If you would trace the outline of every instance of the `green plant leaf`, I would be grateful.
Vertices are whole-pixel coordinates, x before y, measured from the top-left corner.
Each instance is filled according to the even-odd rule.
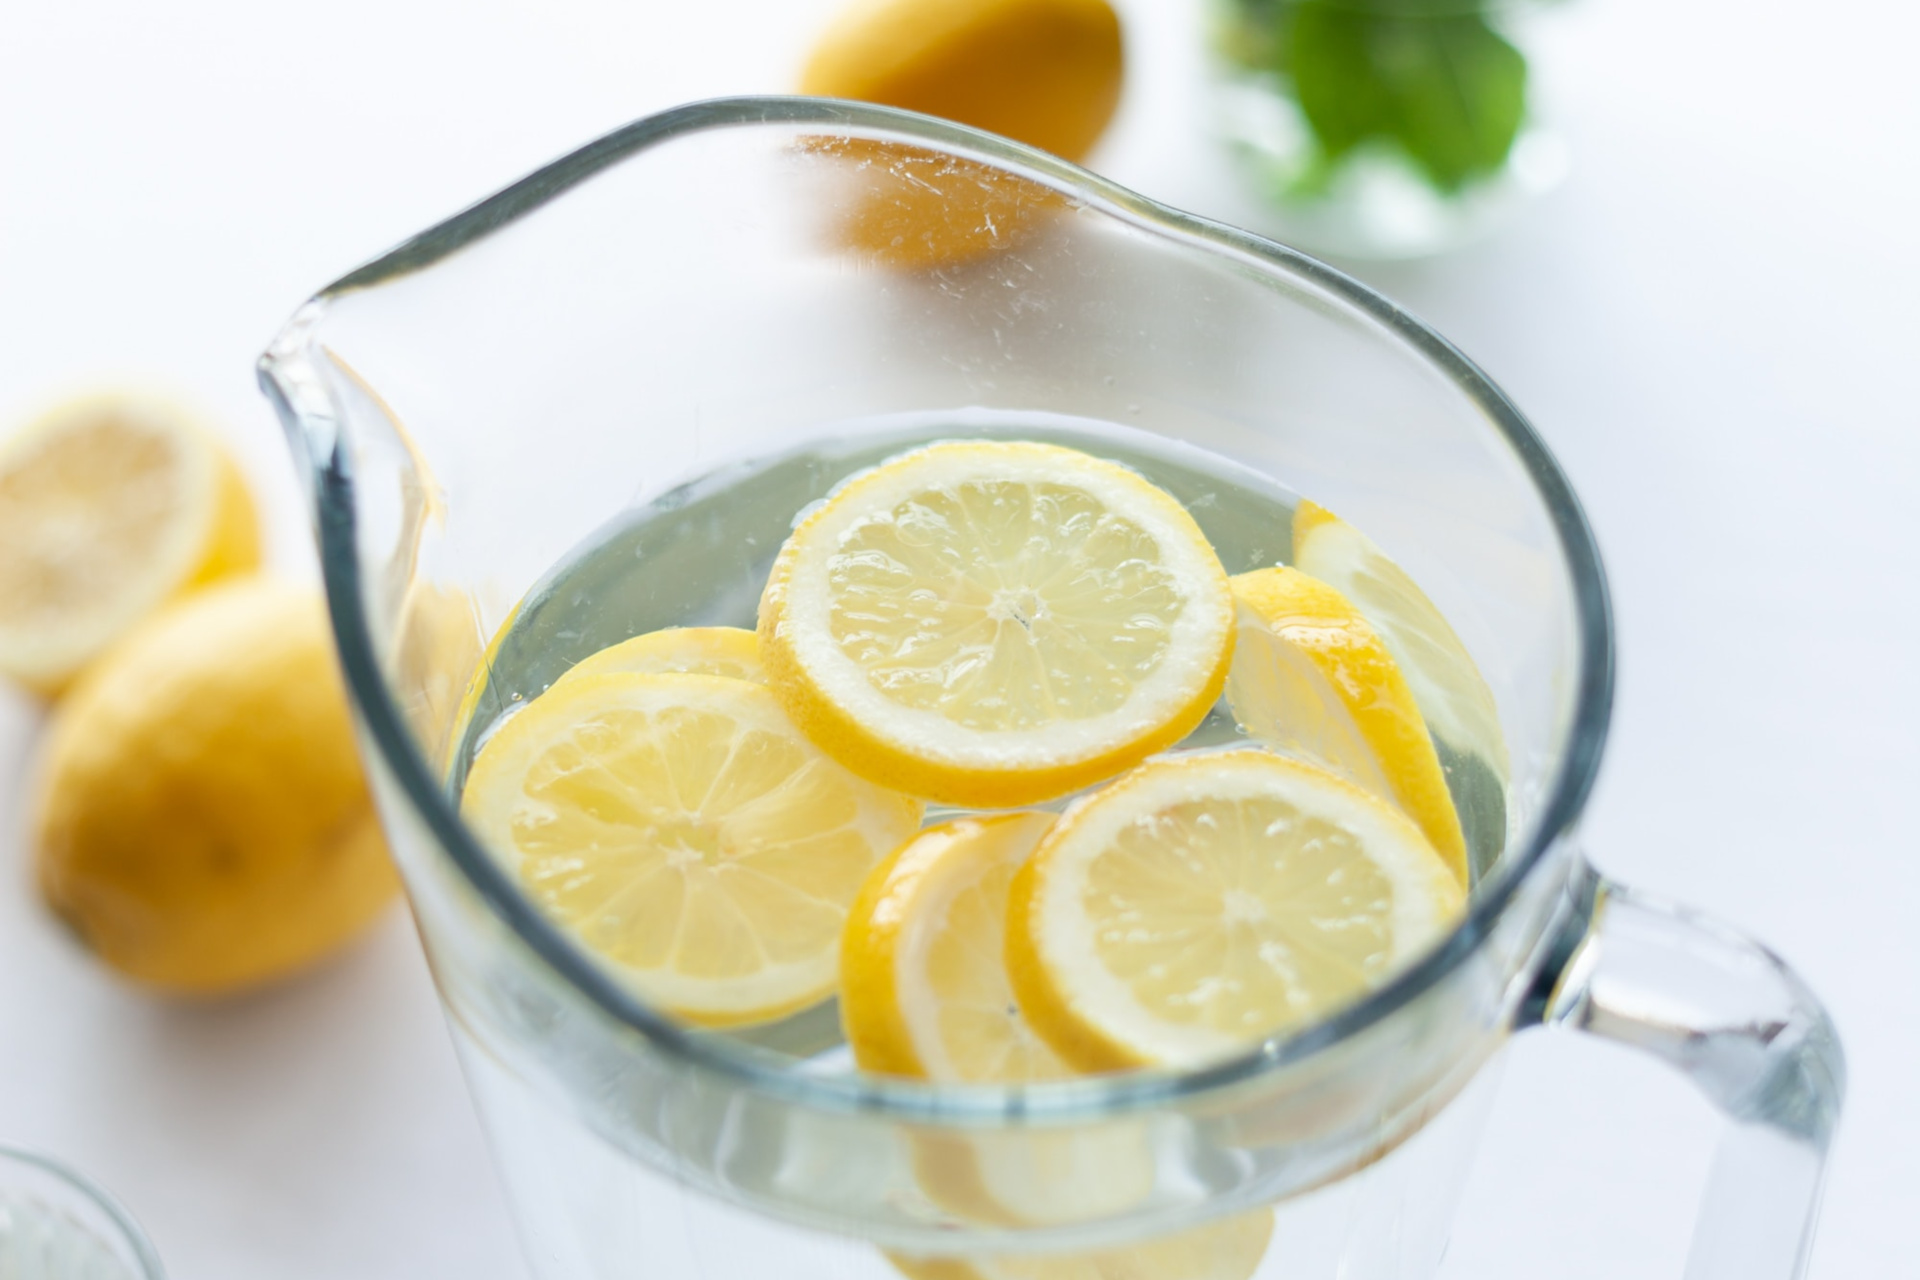
[[[1284,42],[1297,101],[1326,157],[1335,161],[1369,138],[1393,135],[1397,111],[1390,85],[1375,66],[1373,38],[1379,17],[1331,4],[1306,3],[1293,6]]]
[[[1520,127],[1524,109],[1526,64],[1519,52],[1475,13],[1383,24],[1380,34],[1397,101],[1395,133],[1408,153],[1442,190],[1456,190],[1473,177],[1497,171],[1505,161]]]
[[[1440,190],[1452,192],[1476,177],[1497,171],[1505,161],[1524,117],[1526,61],[1476,10],[1437,12],[1416,0],[1376,0],[1372,8],[1355,8],[1350,0],[1300,0],[1290,6],[1284,42],[1297,101],[1328,161],[1337,161],[1369,139],[1395,140]]]

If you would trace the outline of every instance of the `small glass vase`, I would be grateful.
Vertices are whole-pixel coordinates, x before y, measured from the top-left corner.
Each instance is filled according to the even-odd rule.
[[[1547,0],[1215,0],[1212,28],[1216,127],[1269,216],[1259,229],[1316,253],[1359,259],[1411,259],[1445,252],[1480,237],[1559,182],[1569,166],[1564,141],[1540,120],[1537,68],[1526,51],[1542,12],[1560,7]]]

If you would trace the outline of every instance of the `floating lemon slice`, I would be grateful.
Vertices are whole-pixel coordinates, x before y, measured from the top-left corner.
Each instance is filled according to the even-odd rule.
[[[1084,1071],[1149,1065],[1189,1067],[1225,1056],[1277,1032],[1323,1017],[1376,987],[1436,942],[1462,909],[1461,884],[1412,823],[1386,803],[1320,768],[1253,748],[1152,761],[1077,805],[1050,831],[1016,878],[1008,909],[1008,966],[1023,1012],[1058,1054]]]
[[[1509,775],[1509,756],[1494,696],[1464,645],[1447,620],[1406,573],[1354,527],[1310,501],[1302,501],[1293,516],[1293,559],[1296,567],[1340,591],[1365,615],[1393,655],[1430,729],[1450,747],[1482,759],[1504,783]]]
[[[258,565],[258,537],[254,511],[240,474],[220,444],[175,407],[146,397],[113,394],[72,401],[37,419],[0,446],[0,671],[45,694],[57,693],[89,661],[163,603],[187,589]]]
[[[1051,813],[1020,812],[951,821],[927,828],[872,873],[848,916],[841,950],[841,1017],[857,1065],[866,1070],[941,1081],[1022,1082],[1065,1077],[1070,1072],[1019,1014],[1003,962],[1007,894],[1017,868],[1057,818]]]
[[[676,1017],[707,1025],[738,1025],[777,1018],[826,997],[835,985],[840,934],[846,913],[869,870],[918,828],[921,804],[865,782],[824,756],[791,724],[767,689],[745,681],[690,674],[612,674],[563,680],[504,724],[483,747],[467,779],[461,808],[478,835],[511,866],[532,898],[582,943],[616,967],[642,995]]]
[[[1019,812],[956,820],[926,829],[873,872],[849,916],[842,947],[841,1017],[857,1065],[866,1070],[948,1082],[1022,1083],[1067,1077],[1069,1069],[1035,1033],[1018,1009],[1004,963],[1007,893],[1019,865],[1057,818],[1049,813]],[[917,1181],[931,1200],[966,1223],[1028,1225],[1124,1215],[1150,1193],[1154,1179],[1151,1154],[1138,1128],[1118,1123],[1097,1131],[914,1135],[911,1144]]]
[[[1131,471],[1074,450],[1035,443],[946,442],[919,449],[849,481],[793,532],[777,559],[760,605],[760,655],[782,704],[813,739],[854,772],[905,791],[953,804],[999,808],[1046,800],[1108,777],[1181,738],[1204,717],[1224,684],[1233,641],[1233,603],[1225,574],[1201,531],[1178,503]]]
[[[842,954],[841,1014],[857,1064],[864,1069],[945,1081],[1020,1083],[1062,1078],[1072,1073],[1022,1017],[1004,963],[1006,906],[1016,870],[1057,820],[1051,813],[1021,812],[956,820],[928,828],[873,872],[849,916]],[[935,1202],[968,1222],[1008,1225],[1068,1222],[1122,1216],[1152,1193],[1154,1162],[1142,1128],[1118,1123],[1098,1130],[915,1137],[914,1160],[917,1181]],[[1244,1280],[1256,1268],[1271,1229],[1271,1214],[1264,1210],[1163,1240],[1082,1254],[968,1260],[896,1259],[906,1275],[956,1280]]]
[[[1273,1229],[1273,1212],[1264,1208],[1143,1243],[1072,1254],[991,1257],[965,1260],[916,1258],[889,1253],[889,1260],[910,1280],[1247,1280],[1257,1271],[1269,1245]]]
[[[758,657],[758,645],[754,632],[740,628],[716,626],[712,627],[676,627],[645,633],[591,654],[566,672],[562,679],[616,673],[647,674],[679,673],[719,676],[765,684],[765,676]]]
[[[1465,885],[1468,873],[1464,837],[1441,764],[1414,697],[1387,647],[1359,611],[1337,590],[1295,569],[1278,567],[1237,575],[1231,582],[1240,607],[1240,629],[1226,694],[1236,719],[1248,733],[1279,748],[1308,755],[1401,807],[1416,823]]]

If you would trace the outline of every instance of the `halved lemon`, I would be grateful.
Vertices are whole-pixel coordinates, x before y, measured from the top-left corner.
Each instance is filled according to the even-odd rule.
[[[1483,760],[1503,782],[1509,775],[1509,756],[1494,696],[1457,633],[1413,580],[1362,533],[1321,506],[1303,500],[1292,518],[1294,566],[1340,591],[1366,616],[1396,661],[1431,731],[1449,746]]]
[[[676,673],[720,676],[765,684],[765,675],[758,658],[758,644],[754,632],[740,628],[717,626],[709,627],[673,627],[638,635],[589,655],[567,671],[562,679],[614,673]]]
[[[1173,498],[1125,468],[1072,449],[1029,442],[952,441],[923,447],[848,481],[796,529],[781,550],[760,603],[760,657],[785,708],[813,739],[856,774],[950,804],[1002,808],[1050,799],[1108,777],[1181,738],[1204,717],[1224,684],[1233,642],[1233,602],[1226,576],[1199,527]]]
[[[1007,895],[1017,868],[1057,818],[1051,813],[1027,811],[955,820],[926,828],[872,873],[848,916],[841,949],[841,1017],[856,1063],[865,1070],[943,1081],[1018,1082],[1065,1077],[1069,1070],[1033,1031],[1019,1012],[1003,962]]]
[[[841,925],[867,873],[918,828],[920,803],[859,779],[822,754],[793,726],[766,688],[746,681],[692,674],[611,674],[561,681],[506,722],[483,746],[466,780],[461,809],[481,839],[509,864],[534,901],[652,1002],[674,1016],[705,1025],[737,1025],[775,1019],[826,997],[835,987]]]
[[[888,1258],[910,1280],[1247,1280],[1258,1270],[1273,1235],[1273,1211],[1263,1208],[1142,1243],[1070,1254],[1005,1255],[964,1260],[921,1258],[889,1253]]]
[[[1391,652],[1360,612],[1339,591],[1296,569],[1282,566],[1238,575],[1231,581],[1240,609],[1240,629],[1226,694],[1236,719],[1249,734],[1284,750],[1306,754],[1403,808],[1465,884],[1468,876],[1465,839],[1441,764],[1419,708]]]
[[[259,556],[256,516],[241,475],[223,447],[183,411],[145,395],[102,394],[65,403],[0,443],[0,671],[45,695],[59,692],[84,665],[163,603],[194,586],[257,567]]]
[[[1255,748],[1154,760],[1077,804],[1051,830],[1015,879],[1008,912],[1008,967],[1022,1010],[1057,1053],[1083,1071],[1148,1066],[1190,1067],[1223,1057],[1278,1032],[1324,1017],[1376,987],[1435,943],[1462,909],[1461,884],[1413,824],[1390,805],[1321,768]]]

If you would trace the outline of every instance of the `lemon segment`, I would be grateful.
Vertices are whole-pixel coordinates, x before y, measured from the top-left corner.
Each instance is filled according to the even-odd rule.
[[[1021,1082],[1064,1077],[1068,1070],[1020,1016],[1004,966],[1006,896],[1018,866],[1056,820],[1050,813],[1022,812],[956,820],[925,829],[872,873],[848,917],[841,952],[841,1016],[856,1063],[864,1070],[942,1081]]]
[[[161,605],[190,588],[257,567],[260,553],[254,508],[238,470],[222,446],[181,411],[163,402],[129,394],[105,394],[69,402],[36,419],[0,445],[0,630],[0,672],[46,695],[60,692],[81,668]]]
[[[863,0],[848,7],[821,37],[801,76],[801,93],[867,101],[916,110],[1003,134],[1077,161],[1092,149],[1118,105],[1123,73],[1121,24],[1107,0]]]
[[[1008,908],[1008,968],[1023,1012],[1058,1054],[1083,1071],[1147,1066],[1192,1067],[1230,1054],[1271,1035],[1325,1016],[1377,986],[1436,942],[1463,907],[1461,884],[1410,820],[1383,801],[1318,767],[1256,748],[1154,760],[1073,807],[1049,833],[1016,877]]]
[[[812,739],[859,775],[941,803],[1005,808],[1047,800],[1112,776],[1190,732],[1219,697],[1232,655],[1234,607],[1226,576],[1203,534],[1178,502],[1131,471],[1069,448],[1034,443],[957,441],[926,446],[848,481],[793,532],[777,558],[759,607],[760,656],[780,701]]]
[[[589,655],[567,671],[562,679],[614,673],[652,674],[669,673],[713,675],[765,684],[765,675],[758,658],[758,645],[754,632],[740,628],[718,626],[710,627],[673,627],[642,634]]]
[[[1464,885],[1469,881],[1465,839],[1445,775],[1419,708],[1391,653],[1360,612],[1335,589],[1293,568],[1281,566],[1238,575],[1231,582],[1241,610],[1237,657],[1226,691],[1235,719],[1250,735],[1282,750],[1305,754],[1402,808],[1414,821]]]
[[[910,1280],[1249,1280],[1259,1268],[1270,1243],[1274,1222],[1272,1210],[1263,1208],[1142,1243],[1070,1254],[1004,1255],[963,1260],[955,1258],[920,1258],[889,1252],[888,1259]]]
[[[1321,506],[1303,500],[1293,516],[1293,561],[1297,568],[1339,590],[1367,618],[1393,656],[1432,732],[1453,748],[1478,757],[1492,769],[1503,784],[1510,774],[1509,754],[1494,696],[1459,636],[1413,580],[1362,533]]]
[[[870,869],[919,827],[920,803],[863,781],[828,759],[799,733],[764,687],[745,681],[694,674],[603,674],[564,679],[509,720],[484,744],[466,781],[461,810],[481,840],[506,861],[534,902],[665,1012],[701,1025],[739,1025],[774,1019],[825,998],[835,987],[839,941],[846,912]]]

